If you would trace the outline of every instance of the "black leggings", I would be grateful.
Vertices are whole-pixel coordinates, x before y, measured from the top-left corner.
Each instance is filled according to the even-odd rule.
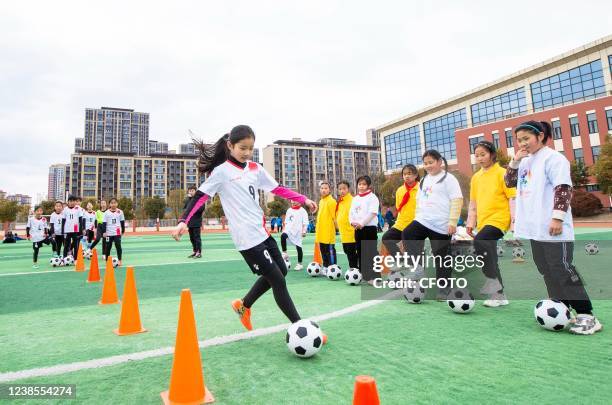
[[[38,242],[33,242],[33,251],[34,249],[33,256],[33,262],[37,264],[38,258],[39,250],[42,244],[48,245],[52,243],[52,247],[55,248],[53,239],[47,237],[43,240]]]
[[[482,271],[487,278],[496,279],[503,285],[502,279],[498,263],[497,246],[497,241],[502,238],[503,238],[504,234],[500,229],[491,225],[487,225],[479,230],[474,239],[474,247],[477,255],[482,256],[483,263]],[[503,288],[497,292],[499,293],[503,293]]]
[[[110,254],[112,247],[113,242],[114,242],[117,254],[117,258],[121,261],[122,259],[122,255],[121,236],[111,236],[106,238],[107,239],[106,244],[106,250],[104,254],[107,258],[111,255]]]
[[[542,274],[550,298],[560,300],[567,306],[574,309],[579,314],[591,314],[593,307],[582,280],[573,263],[574,242],[543,242],[531,240],[533,258],[538,270]]]
[[[374,258],[377,254],[377,226],[367,226],[355,230],[356,250],[359,262],[359,268],[363,278],[366,282],[375,279],[377,276],[373,269]]]
[[[445,279],[448,284],[452,272],[452,268],[444,265],[449,262],[444,257],[450,254],[450,243],[451,235],[438,233],[426,227],[414,219],[402,232],[402,239],[404,246],[405,253],[409,256],[416,258],[422,254],[424,246],[424,240],[429,238],[431,245],[433,256],[439,256],[434,259],[436,267],[436,280]]]
[[[288,236],[286,233],[282,233],[281,238],[281,243],[282,251],[286,253],[287,249],[287,242]],[[295,245],[298,255],[298,263],[302,263],[303,257],[303,251],[302,247]]]
[[[359,255],[357,251],[357,244],[354,242],[350,243],[344,243],[342,244],[344,253],[346,254],[349,262],[349,268],[359,268]]]
[[[395,257],[400,251],[398,244],[402,239],[402,231],[396,228],[391,227],[382,235],[382,242],[386,248],[390,255]]]
[[[106,238],[103,238],[102,225],[98,225],[97,228],[96,234],[96,238],[92,245],[91,244],[90,249],[94,249],[100,240],[102,240],[102,251],[104,255],[106,251]]]
[[[64,235],[55,235],[53,239],[54,241],[55,242],[52,244],[53,252],[58,256],[62,255],[61,254],[61,250],[64,243],[65,238]]]
[[[285,277],[287,273],[287,269],[276,242],[271,236],[267,240],[252,248],[240,252],[243,256],[253,272],[259,275],[259,277],[244,297],[243,302],[244,306],[249,308],[265,293],[271,288],[276,302],[278,306],[288,319],[293,323],[299,321],[300,317],[291,298],[286,284]]]
[[[86,235],[87,242],[91,244],[95,239],[94,235],[94,231],[92,230],[87,230]]]
[[[73,257],[77,254],[78,250],[78,246],[79,240],[81,236],[81,233],[75,232],[65,234],[64,247],[63,256],[66,258],[69,252]]]
[[[319,243],[320,250],[323,262],[323,267],[327,267],[333,264],[337,264],[337,257],[336,253],[335,244],[329,244]]]
[[[191,242],[193,251],[195,253],[201,253],[201,228],[199,227],[190,227],[188,228],[189,232],[190,242]]]

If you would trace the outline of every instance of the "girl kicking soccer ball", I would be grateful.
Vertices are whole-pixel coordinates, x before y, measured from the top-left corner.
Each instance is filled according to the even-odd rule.
[[[254,149],[255,135],[251,128],[245,125],[238,125],[209,148],[197,142],[200,151],[199,166],[200,172],[210,174],[189,203],[172,235],[177,242],[183,232],[187,231],[189,221],[204,203],[218,193],[226,216],[229,222],[229,229],[233,242],[253,272],[259,276],[248,293],[241,299],[237,299],[232,302],[232,306],[246,330],[252,330],[251,315],[251,307],[259,298],[271,288],[277,305],[293,324],[301,319],[289,294],[285,279],[287,269],[275,239],[268,234],[263,222],[264,215],[258,200],[260,189],[307,206],[314,213],[317,209],[317,204],[302,195],[280,186],[258,163],[250,161]]]
[[[552,127],[549,122],[526,121],[514,129],[519,149],[510,163],[505,178],[507,187],[517,187],[516,212],[514,231],[515,236],[530,240],[534,261],[545,282],[550,298],[562,301],[567,307],[575,310],[577,315],[569,330],[573,334],[591,335],[601,330],[603,326],[592,313],[593,307],[582,280],[573,264],[574,232],[570,203],[572,195],[572,183],[570,173],[570,164],[564,155],[546,146],[547,141],[551,138]]]

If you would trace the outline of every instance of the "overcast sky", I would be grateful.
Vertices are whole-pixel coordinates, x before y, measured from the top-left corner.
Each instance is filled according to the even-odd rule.
[[[610,34],[612,2],[606,1],[320,1],[180,1],[172,2],[118,1],[90,2],[82,1],[3,1],[0,6],[0,190],[34,196],[47,191],[47,176],[49,164],[69,162],[76,137],[84,137],[84,108],[110,106],[150,113],[150,139],[168,142],[171,148],[188,141],[188,128],[206,140],[214,140],[237,124],[248,124],[255,130],[259,149],[280,138],[345,137],[365,142],[365,130]]]

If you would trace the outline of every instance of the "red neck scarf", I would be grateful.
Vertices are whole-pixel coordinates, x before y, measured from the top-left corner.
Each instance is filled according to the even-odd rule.
[[[371,193],[371,190],[366,191],[368,192],[362,193],[357,194],[361,197],[367,196],[367,195]]]
[[[335,213],[337,216],[337,211],[338,211],[340,204],[344,199],[345,196],[340,196],[337,202],[337,204],[335,209]]]
[[[404,183],[404,187],[406,188],[406,192],[404,195],[400,204],[397,208],[398,213],[401,212],[402,208],[407,204],[410,198],[410,193],[413,188],[419,183],[415,182],[412,186],[410,186],[406,183]]]
[[[302,207],[300,206],[291,206],[291,208],[295,210],[298,210]]]

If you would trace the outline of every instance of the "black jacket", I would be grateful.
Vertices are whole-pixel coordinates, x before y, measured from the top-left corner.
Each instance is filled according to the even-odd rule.
[[[206,205],[202,205],[196,212],[192,217],[189,222],[188,225],[189,228],[200,228],[202,225],[202,216]],[[183,208],[185,211],[192,201],[199,197],[194,196],[194,197],[185,199],[184,208]],[[195,201],[192,202],[195,203]]]

